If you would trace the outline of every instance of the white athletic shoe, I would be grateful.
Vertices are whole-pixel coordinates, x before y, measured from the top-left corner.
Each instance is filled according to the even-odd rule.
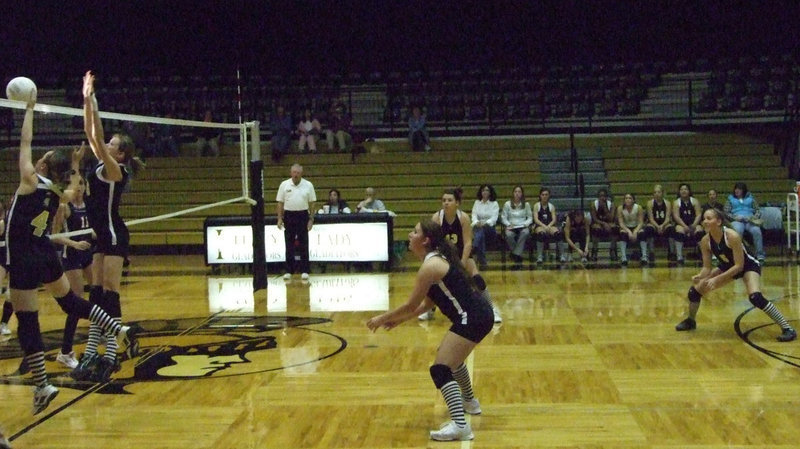
[[[308,279],[309,281],[309,274],[307,273],[302,273],[301,276],[301,280],[307,281]]]
[[[36,387],[34,391],[33,414],[35,415],[43,411],[57,395],[59,391],[57,388],[52,385],[48,384],[43,387]]]
[[[56,359],[57,362],[69,369],[75,369],[78,365],[78,360],[76,359],[74,351],[73,351],[68,354],[59,353]]]
[[[464,410],[467,414],[474,415],[480,415],[482,412],[479,401],[475,398],[468,401],[464,398],[463,403]]]
[[[439,430],[430,431],[430,438],[437,441],[465,441],[474,439],[474,435],[468,422],[465,427],[460,427],[454,422],[451,420],[442,425]]]
[[[11,449],[11,447],[2,430],[0,430],[0,449]]]
[[[290,280],[291,280],[291,273],[286,273],[283,275],[283,279],[287,281]]]
[[[434,319],[434,313],[433,309],[423,313],[418,316],[418,320],[421,321],[429,321]]]
[[[7,323],[0,323],[0,335],[9,335],[12,333]]]
[[[499,310],[497,307],[493,307],[494,324],[495,323],[502,323],[502,318]]]

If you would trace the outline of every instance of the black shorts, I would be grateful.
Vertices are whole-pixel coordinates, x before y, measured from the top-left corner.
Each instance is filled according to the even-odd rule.
[[[111,256],[117,256],[125,258],[129,255],[129,234],[126,227],[122,227],[115,230],[113,235],[109,229],[104,229],[99,231],[95,230],[97,238],[94,252]]]
[[[64,271],[79,270],[84,269],[92,264],[92,249],[83,251],[70,248],[66,248],[66,257],[61,256],[61,260]]]
[[[41,283],[47,284],[58,280],[63,274],[60,258],[53,245],[41,244],[19,250],[12,245],[11,262],[8,269],[9,275],[9,285],[11,289],[20,290],[33,290],[38,288]]]
[[[743,269],[739,273],[735,275],[733,279],[739,279],[743,278],[746,272],[751,271],[761,275],[761,267],[758,262],[754,261],[747,257],[745,257],[745,261]],[[717,267],[723,272],[724,272],[731,268],[734,265],[721,264]]]
[[[494,316],[491,307],[486,302],[482,301],[480,306],[470,311],[468,315],[467,324],[455,323],[448,329],[452,332],[473,342],[478,343],[492,330],[494,323]]]

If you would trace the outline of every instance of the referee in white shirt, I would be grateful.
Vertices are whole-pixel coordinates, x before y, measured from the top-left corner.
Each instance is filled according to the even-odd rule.
[[[302,178],[303,169],[301,165],[295,163],[291,168],[291,177],[280,184],[276,198],[277,204],[278,229],[284,229],[286,267],[285,280],[291,279],[291,275],[297,271],[295,268],[299,268],[303,280],[307,280],[309,271],[309,255],[308,251],[309,243],[308,234],[313,225],[315,194],[314,188],[312,183]],[[298,267],[295,266],[295,238],[299,243],[300,262]]]

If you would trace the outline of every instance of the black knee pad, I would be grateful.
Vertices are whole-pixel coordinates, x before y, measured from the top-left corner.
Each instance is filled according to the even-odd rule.
[[[475,284],[479,291],[481,291],[485,290],[487,286],[484,279],[478,274],[477,274],[473,276],[473,280]]]
[[[677,232],[675,232],[672,237],[675,240],[682,243],[687,241],[687,236],[688,235]]]
[[[89,300],[90,304],[101,305],[103,293],[103,288],[99,285],[91,285],[89,292]]]
[[[695,303],[699,303],[701,300],[702,296],[694,287],[690,287],[690,288],[687,295],[690,302]]]
[[[44,351],[44,347],[42,339],[38,317],[38,312],[16,312],[18,323],[18,328],[17,332],[20,345],[26,356],[35,353]]]
[[[449,382],[454,381],[454,378],[451,370],[448,366],[440,364],[436,364],[430,367],[430,374],[437,389],[440,389]]]
[[[110,291],[106,291],[103,293],[104,299],[104,308],[108,315],[114,318],[121,318],[121,311],[120,296],[118,292]]]
[[[60,298],[55,299],[63,311],[69,315],[74,315],[80,318],[88,319],[91,309],[89,302],[77,296],[74,292],[70,291],[68,294]]]
[[[749,296],[749,301],[756,307],[763,310],[767,306],[768,302],[761,292],[755,292]]]

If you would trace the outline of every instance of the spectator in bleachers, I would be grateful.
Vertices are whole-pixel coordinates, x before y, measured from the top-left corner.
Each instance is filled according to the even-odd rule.
[[[561,238],[560,230],[557,224],[556,206],[549,202],[550,194],[550,190],[544,187],[540,189],[539,197],[539,201],[534,204],[532,212],[537,253],[537,264],[543,263],[543,256],[544,247],[552,243],[557,243]]]
[[[486,242],[488,238],[496,239],[496,233],[495,228],[499,215],[499,206],[496,200],[496,192],[493,186],[489,184],[484,184],[479,187],[477,194],[477,198],[474,203],[472,209],[471,225],[473,229],[473,234],[472,251],[478,262],[480,270],[485,270],[487,267],[486,252]]]
[[[672,221],[671,203],[664,200],[663,193],[663,187],[659,184],[655,184],[652,200],[647,202],[647,220],[648,246],[650,258],[649,262],[654,264],[654,241],[656,238],[667,239],[668,260],[673,253],[674,247],[674,240],[673,236],[674,230],[674,225]]]
[[[581,256],[581,263],[587,263],[588,261],[590,238],[590,228],[589,221],[586,219],[585,214],[582,210],[571,210],[567,214],[563,229],[564,239],[568,248],[563,251],[562,256],[562,262],[566,262],[571,261],[571,251],[575,251]]]
[[[422,112],[419,106],[414,106],[412,109],[412,113],[409,119],[409,142],[412,150],[416,152],[423,151],[427,152],[431,150],[429,135],[426,124],[426,116]]]
[[[608,191],[605,189],[598,189],[597,198],[590,205],[590,212],[592,220],[590,227],[593,240],[592,258],[596,261],[598,252],[597,242],[601,240],[606,240],[610,241],[609,252],[609,257],[611,261],[615,261],[617,257],[616,246],[619,236],[619,227],[615,215],[616,210],[611,199],[608,198]]]
[[[387,212],[386,208],[384,204],[381,200],[377,199],[374,188],[368,187],[365,191],[365,199],[357,205],[357,213],[380,212]]]
[[[155,140],[153,156],[162,157],[175,157],[179,156],[178,146],[180,141],[181,127],[176,125],[159,124],[154,127],[154,136]],[[164,118],[174,118],[173,113],[168,113]]]
[[[644,225],[644,210],[636,203],[634,194],[626,193],[623,200],[623,204],[617,207],[617,215],[620,231],[620,239],[617,244],[621,265],[627,265],[627,247],[629,243],[632,244],[639,242],[641,253],[640,264],[646,267],[648,258],[647,235],[646,229]]]
[[[311,153],[316,153],[317,150],[316,143],[322,131],[320,123],[313,115],[311,110],[307,108],[304,112],[304,116],[298,124],[297,131],[299,136],[298,149],[301,153],[304,153],[306,145]]]
[[[353,143],[353,136],[352,119],[346,112],[344,106],[341,102],[337,102],[333,106],[329,119],[328,129],[325,130],[327,143],[329,150],[333,151],[337,143],[338,149],[341,152],[346,152],[351,150]]]
[[[734,186],[733,193],[728,198],[724,207],[724,211],[731,219],[731,226],[738,234],[744,237],[745,232],[749,233],[753,241],[757,258],[762,264],[765,260],[765,255],[762,231],[760,226],[761,222],[761,215],[758,202],[755,198],[748,190],[746,183],[742,182],[737,182]]]
[[[283,106],[277,106],[275,115],[272,119],[270,125],[270,129],[272,133],[271,141],[272,159],[277,162],[285,155],[289,153],[291,142],[292,126],[290,117],[286,114]]]
[[[724,209],[724,205],[718,201],[718,194],[716,189],[710,189],[707,194],[707,202],[701,206],[701,211],[704,212],[711,208],[715,208],[721,211],[725,210]]]
[[[199,129],[196,142],[196,156],[219,156],[220,152],[219,144],[221,133],[221,128],[216,128],[205,127]],[[213,112],[209,109],[206,109],[204,113],[203,121],[209,123],[214,122]]]
[[[679,265],[684,263],[683,248],[687,242],[697,244],[704,234],[701,224],[702,212],[699,201],[693,197],[690,185],[685,182],[679,185],[678,197],[673,203],[672,211],[675,224],[675,239],[676,261]]]
[[[329,192],[329,196],[327,202],[323,204],[322,208],[317,211],[318,214],[348,214],[352,212],[346,201],[342,200],[340,192],[336,189],[331,189]]]
[[[520,184],[513,188],[512,194],[512,198],[504,204],[501,215],[501,221],[505,228],[505,236],[508,247],[511,252],[511,258],[515,263],[514,268],[517,269],[521,268],[526,243],[530,236],[530,227],[533,222],[533,216],[531,207],[529,203],[525,201],[524,190]]]

